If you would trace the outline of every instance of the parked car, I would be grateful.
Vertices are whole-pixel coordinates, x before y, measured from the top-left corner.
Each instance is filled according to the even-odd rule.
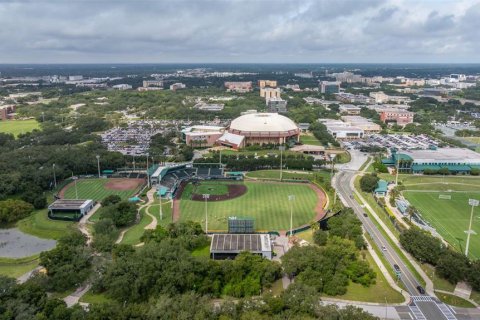
[[[416,287],[419,293],[421,294],[425,294],[425,291],[423,287],[419,285],[419,286]]]

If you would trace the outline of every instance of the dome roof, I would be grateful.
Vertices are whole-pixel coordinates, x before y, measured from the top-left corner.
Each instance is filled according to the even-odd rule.
[[[249,114],[243,115],[233,120],[230,125],[231,130],[255,132],[284,132],[294,130],[298,130],[298,126],[290,119],[277,113],[253,113]]]

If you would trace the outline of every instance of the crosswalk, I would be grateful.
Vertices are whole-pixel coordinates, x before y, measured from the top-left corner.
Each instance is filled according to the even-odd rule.
[[[457,320],[456,316],[453,314],[451,308],[449,308],[446,304],[442,303],[437,303],[437,306],[443,314],[447,319],[448,320]]]
[[[419,320],[427,320],[423,313],[421,311],[417,306],[411,306],[409,307],[414,317],[414,319]]]
[[[411,296],[411,300],[414,302],[427,302],[434,301],[432,297],[430,296]]]

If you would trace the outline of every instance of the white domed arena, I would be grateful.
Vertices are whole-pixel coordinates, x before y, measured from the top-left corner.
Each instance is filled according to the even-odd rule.
[[[291,140],[299,141],[300,130],[296,124],[290,119],[277,113],[252,113],[240,116],[232,121],[228,130],[231,133],[245,137],[245,145],[262,144],[281,144]]]

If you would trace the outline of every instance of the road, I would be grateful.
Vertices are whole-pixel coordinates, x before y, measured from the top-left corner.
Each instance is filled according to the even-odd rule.
[[[401,272],[401,276],[400,280],[408,292],[411,296],[411,300],[407,306],[395,307],[400,319],[435,320],[476,319],[480,319],[480,315],[474,311],[478,309],[470,310],[465,310],[458,308],[453,308],[441,302],[435,297],[420,294],[417,289],[420,284],[412,273],[404,263],[400,257],[373,222],[369,216],[365,217],[363,208],[353,197],[354,191],[352,187],[352,182],[358,169],[358,161],[355,161],[355,165],[345,166],[340,167],[338,172],[334,180],[334,186],[343,202],[348,206],[352,208],[358,217],[362,222],[365,230],[371,237],[376,245],[380,248],[384,247],[383,253],[390,266],[385,266],[393,268],[394,264],[399,265]],[[365,162],[366,157],[362,155],[358,158],[363,158]],[[355,155],[356,154],[352,154],[352,159]],[[474,315],[469,314],[473,311]]]

